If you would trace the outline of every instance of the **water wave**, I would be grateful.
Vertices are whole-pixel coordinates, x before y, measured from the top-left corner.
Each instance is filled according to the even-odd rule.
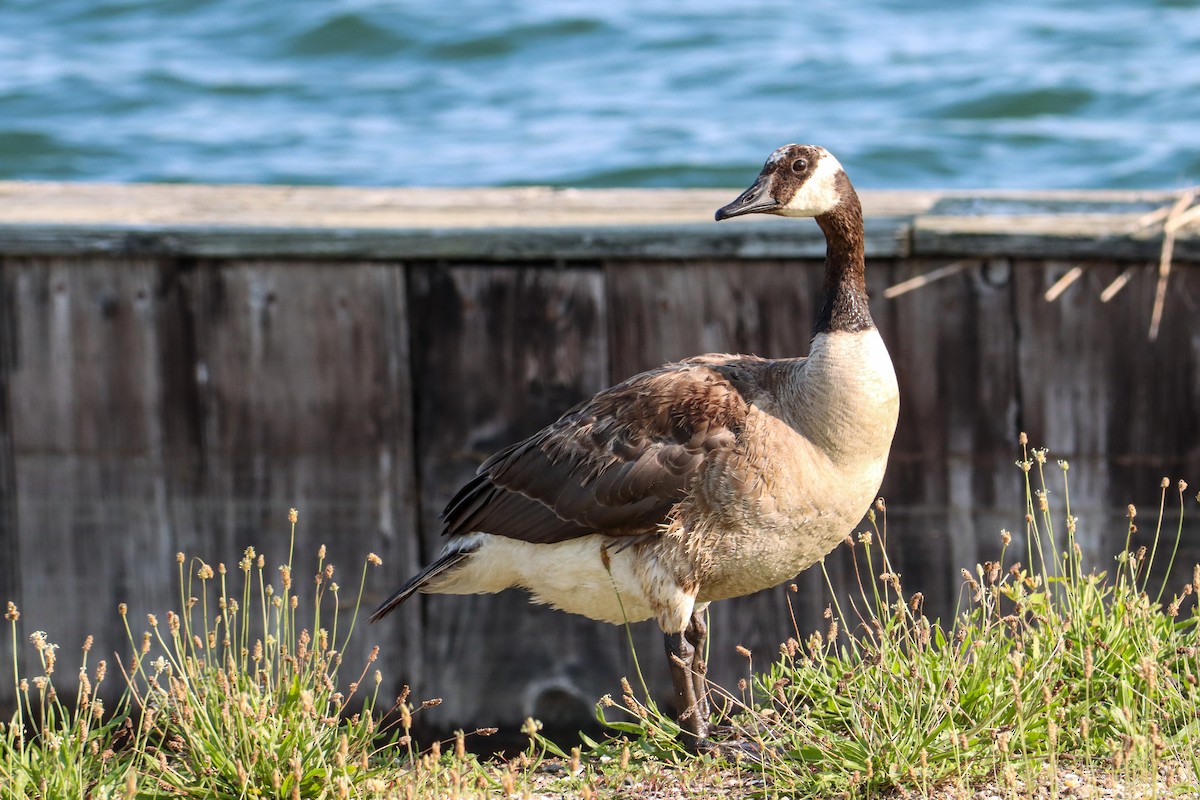
[[[834,149],[863,186],[885,187],[1173,187],[1200,181],[1200,150],[1194,128],[1200,116],[1200,21],[1195,2],[1038,0],[963,5],[945,0],[869,0],[852,8],[831,0],[757,0],[736,4],[689,0],[656,9],[628,0],[596,5],[534,0],[521,4],[352,0],[313,4],[252,0],[10,0],[0,5],[0,179],[213,181],[380,185],[738,186],[783,141],[815,141]]]

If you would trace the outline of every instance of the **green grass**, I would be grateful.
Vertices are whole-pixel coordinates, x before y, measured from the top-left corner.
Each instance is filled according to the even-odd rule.
[[[351,668],[341,658],[355,630],[369,560],[358,576],[357,600],[338,602],[339,589],[321,548],[314,581],[293,585],[293,561],[272,569],[250,548],[233,570],[178,555],[179,609],[135,623],[122,607],[131,653],[119,666],[89,661],[90,642],[84,645],[76,694],[64,700],[54,690],[59,653],[42,632],[22,635],[17,607],[7,606],[12,647],[35,647],[41,674],[22,676],[15,658],[10,672],[20,703],[10,722],[0,726],[0,798],[426,798],[556,796],[808,797],[969,796],[973,787],[988,785],[1002,797],[1069,796],[1083,783],[1136,785],[1159,797],[1192,791],[1200,772],[1198,565],[1191,582],[1169,587],[1150,578],[1154,561],[1174,562],[1182,529],[1186,486],[1164,482],[1153,531],[1140,532],[1130,506],[1125,550],[1105,569],[1083,563],[1069,502],[1066,463],[1055,467],[1036,449],[1017,462],[1026,480],[1025,530],[999,533],[998,559],[963,571],[961,614],[944,624],[924,616],[921,593],[908,594],[888,555],[885,509],[881,500],[870,516],[871,529],[849,538],[859,578],[856,596],[831,602],[818,632],[788,638],[774,663],[724,697],[728,724],[762,749],[760,759],[690,758],[677,743],[674,722],[626,681],[619,702],[606,697],[596,707],[611,735],[565,752],[526,721],[527,749],[514,757],[483,759],[473,754],[483,730],[420,746],[412,737],[413,716],[438,702],[380,697],[376,653]],[[99,700],[101,686],[116,679],[125,685],[112,709]],[[1167,527],[1168,508],[1178,503],[1179,522]]]
[[[1076,786],[1057,782],[1071,771],[1149,785],[1162,778],[1164,786],[1194,792],[1200,770],[1200,699],[1197,688],[1200,664],[1196,594],[1200,592],[1200,565],[1190,582],[1174,588],[1151,581],[1150,564],[1169,550],[1172,562],[1181,537],[1186,484],[1163,481],[1158,523],[1144,546],[1130,505],[1126,547],[1107,572],[1085,566],[1069,504],[1066,462],[1059,462],[1063,508],[1059,518],[1051,511],[1045,450],[1034,450],[1017,462],[1026,479],[1025,547],[1015,555],[1011,532],[1000,532],[999,560],[962,570],[965,610],[947,626],[925,617],[921,593],[907,594],[888,557],[883,501],[869,515],[874,529],[851,540],[859,579],[857,597],[846,608],[836,602],[827,609],[824,630],[787,640],[777,661],[728,702],[741,737],[758,742],[765,755],[759,768],[770,786],[803,796],[877,796],[890,789],[928,794],[935,788],[991,784],[1016,798],[1025,787],[1043,784],[1054,797]],[[674,727],[655,709],[626,700],[624,731],[665,751],[673,747]],[[1181,513],[1173,536],[1163,531],[1168,495],[1174,495]]]

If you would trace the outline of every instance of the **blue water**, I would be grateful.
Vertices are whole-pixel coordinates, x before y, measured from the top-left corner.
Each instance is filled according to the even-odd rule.
[[[1200,3],[1193,1],[1014,0],[979,2],[964,0],[782,0],[557,2],[320,0],[0,0],[0,179],[410,185],[738,186],[745,183],[773,147],[791,140],[820,143],[835,151],[861,187],[1173,187],[1200,182]]]

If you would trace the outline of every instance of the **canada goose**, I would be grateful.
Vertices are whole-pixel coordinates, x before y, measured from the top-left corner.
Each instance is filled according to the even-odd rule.
[[[898,387],[892,363],[870,314],[864,279],[863,223],[860,202],[839,162],[822,147],[791,144],[774,151],[751,187],[715,213],[717,221],[751,213],[815,218],[827,241],[823,297],[808,357],[779,359],[723,354],[703,355],[641,373],[572,408],[553,424],[487,459],[441,514],[447,542],[439,557],[407,582],[370,616],[377,621],[415,592],[451,594],[495,593],[514,586],[529,590],[533,601],[614,624],[655,618],[664,632],[682,738],[694,752],[712,747],[704,672],[705,610],[711,601],[746,595],[781,583],[823,558],[860,522],[881,484],[898,416]]]

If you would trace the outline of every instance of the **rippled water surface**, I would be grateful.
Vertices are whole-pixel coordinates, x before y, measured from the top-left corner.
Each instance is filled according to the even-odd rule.
[[[0,0],[0,178],[83,180],[418,185],[730,186],[743,185],[771,149],[787,141],[815,141],[835,151],[860,185],[878,187],[1174,187],[1200,181],[1200,2],[1031,0],[967,3],[960,0],[822,0],[527,2],[334,0]]]

